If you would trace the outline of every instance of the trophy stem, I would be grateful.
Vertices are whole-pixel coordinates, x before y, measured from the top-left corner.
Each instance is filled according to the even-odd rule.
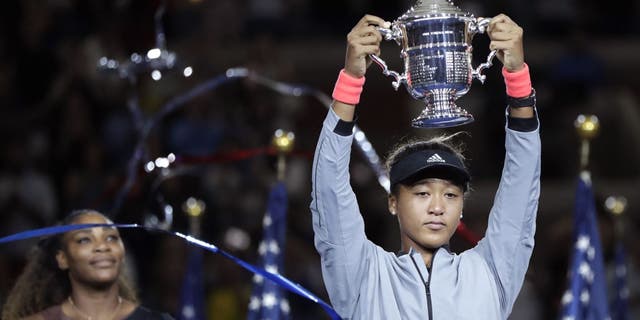
[[[474,120],[472,115],[465,110],[459,107],[455,103],[456,97],[456,90],[449,88],[434,89],[425,95],[423,100],[426,105],[420,116],[412,120],[412,126],[418,128],[452,127],[469,123]]]

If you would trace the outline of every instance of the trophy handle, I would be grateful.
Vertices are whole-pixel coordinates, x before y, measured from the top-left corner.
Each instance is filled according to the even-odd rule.
[[[486,62],[482,63],[476,68],[472,70],[472,77],[478,79],[483,85],[486,79],[486,75],[482,74],[483,70],[490,68],[493,64],[493,60],[497,52],[496,50],[492,50],[488,55]],[[488,25],[491,20],[490,18],[477,18],[476,20],[472,20],[469,26],[469,33],[472,35],[478,33],[485,33]]]
[[[370,54],[369,56],[382,70],[383,75],[392,77],[396,80],[392,82],[393,89],[397,90],[402,83],[406,83],[407,78],[406,73],[401,74],[395,71],[389,69],[384,60],[378,56],[374,54]],[[380,32],[385,40],[395,40],[399,46],[403,37],[403,33],[401,28],[397,24],[393,24],[391,28],[387,29],[388,28],[378,27],[377,28]]]
[[[406,83],[406,73],[400,74],[397,72],[389,69],[386,64],[384,60],[374,54],[369,54],[370,58],[377,64],[379,65],[382,70],[382,73],[386,76],[390,76],[394,78],[396,80],[392,82],[393,89],[397,90],[402,83]]]

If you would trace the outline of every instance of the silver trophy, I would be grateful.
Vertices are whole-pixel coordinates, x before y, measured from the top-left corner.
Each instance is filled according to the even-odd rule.
[[[472,38],[477,33],[484,33],[490,21],[488,18],[477,18],[463,11],[448,0],[418,0],[414,6],[392,23],[389,29],[379,28],[385,40],[394,40],[402,47],[401,54],[405,70],[402,74],[388,69],[386,64],[379,56],[371,55],[372,60],[383,69],[383,74],[396,79],[392,84],[395,89],[404,84],[411,95],[416,99],[424,101],[426,107],[419,116],[412,121],[412,126],[418,128],[449,127],[465,124],[473,121],[473,116],[455,104],[455,100],[469,91],[473,78],[479,79],[483,84],[486,76],[482,74],[483,70],[490,67],[496,50],[490,52],[486,62],[474,69],[472,65]]]

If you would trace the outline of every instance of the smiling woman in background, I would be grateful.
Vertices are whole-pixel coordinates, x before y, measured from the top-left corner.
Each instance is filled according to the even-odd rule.
[[[13,288],[2,311],[2,319],[8,320],[21,319],[80,319],[84,320],[145,319],[172,319],[168,315],[155,312],[140,306],[132,285],[126,278],[123,271],[124,266],[125,248],[117,229],[109,227],[96,227],[73,231],[41,240],[31,255],[28,264]],[[112,222],[99,212],[91,210],[81,210],[73,212],[62,221],[61,225],[80,224],[104,224]]]

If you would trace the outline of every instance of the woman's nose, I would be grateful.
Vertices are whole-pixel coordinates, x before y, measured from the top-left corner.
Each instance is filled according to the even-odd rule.
[[[97,241],[96,239],[94,250],[97,251],[108,251],[110,248],[106,240],[98,239]]]
[[[444,213],[444,204],[443,206],[444,201],[438,196],[433,196],[429,204],[428,211],[431,214],[440,215]]]

